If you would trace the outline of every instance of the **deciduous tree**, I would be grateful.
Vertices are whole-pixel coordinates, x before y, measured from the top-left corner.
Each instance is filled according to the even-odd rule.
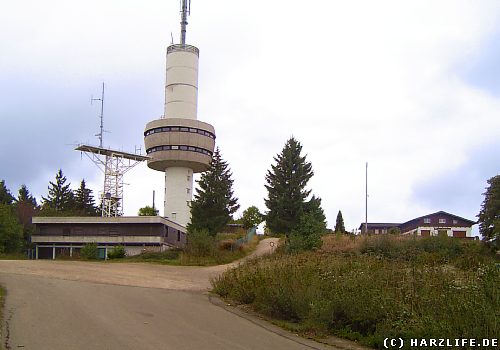
[[[263,216],[260,212],[258,208],[255,206],[250,206],[250,207],[246,209],[243,213],[242,218],[242,223],[244,228],[247,229],[254,227],[260,224],[263,220]]]
[[[18,252],[22,246],[23,233],[22,226],[18,222],[12,206],[4,203],[0,203],[0,254],[7,253],[11,253]]]
[[[140,216],[157,216],[159,212],[158,210],[150,206],[146,206],[139,209],[138,214]]]

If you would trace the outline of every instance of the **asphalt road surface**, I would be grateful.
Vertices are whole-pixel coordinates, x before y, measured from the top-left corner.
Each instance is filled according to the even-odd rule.
[[[265,327],[248,317],[242,317],[210,302],[206,292],[210,286],[208,279],[234,265],[211,267],[187,267],[146,264],[95,263],[52,261],[0,261],[0,283],[8,290],[2,326],[5,349],[62,350],[167,349],[181,350],[186,349],[276,349],[333,349],[327,346],[305,340],[295,341],[291,335],[284,336]],[[262,254],[270,249],[269,241],[263,241],[255,254]]]

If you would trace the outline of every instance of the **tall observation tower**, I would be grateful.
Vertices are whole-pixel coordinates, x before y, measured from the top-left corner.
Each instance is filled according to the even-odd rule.
[[[199,50],[194,46],[186,44],[186,35],[187,17],[190,11],[190,0],[182,0],[181,7],[181,29],[180,44],[172,44],[167,48],[166,65],[165,104],[164,117],[147,123],[144,134],[146,151],[149,157],[147,164],[152,169],[165,172],[165,193],[164,216],[184,226],[190,222],[190,205],[193,193],[193,174],[206,171],[209,167],[215,144],[215,131],[212,125],[197,120],[198,70]]]

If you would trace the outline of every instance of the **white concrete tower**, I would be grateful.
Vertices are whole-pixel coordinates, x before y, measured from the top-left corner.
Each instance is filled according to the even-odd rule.
[[[199,50],[194,46],[185,44],[187,19],[190,9],[190,0],[182,0],[181,17],[181,37],[180,44],[174,44],[167,47],[166,64],[165,106],[164,117],[147,123],[144,134],[146,151],[149,156],[148,165],[152,169],[165,172],[165,193],[164,216],[184,226],[190,222],[190,205],[193,193],[193,174],[206,171],[209,167],[215,144],[215,131],[212,125],[197,120],[198,68]]]

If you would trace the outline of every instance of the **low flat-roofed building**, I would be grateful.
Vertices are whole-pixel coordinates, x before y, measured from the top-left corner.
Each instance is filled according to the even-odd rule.
[[[31,237],[34,245],[34,258],[39,259],[54,259],[60,256],[78,256],[81,248],[89,243],[97,243],[100,257],[105,259],[109,250],[120,245],[124,247],[127,255],[135,255],[145,251],[162,251],[176,247],[183,247],[186,243],[186,228],[165,218],[158,216],[137,216],[133,217],[33,217],[32,222],[35,226],[35,230]]]

